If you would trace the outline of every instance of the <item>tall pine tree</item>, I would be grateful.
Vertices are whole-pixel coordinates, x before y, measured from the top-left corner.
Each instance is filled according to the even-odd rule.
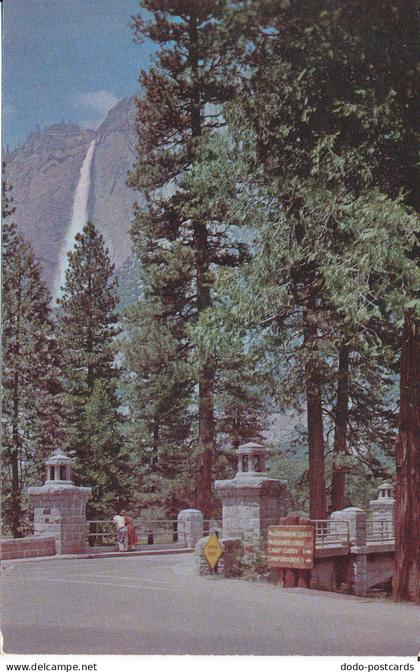
[[[125,402],[129,410],[128,433],[132,453],[136,460],[139,480],[138,507],[164,509],[166,517],[172,516],[174,507],[177,511],[189,505],[194,489],[194,467],[191,446],[191,436],[195,422],[193,409],[189,406],[193,385],[190,369],[177,340],[171,333],[164,321],[157,318],[156,307],[144,302],[140,302],[125,310],[123,318],[124,335],[120,342],[124,357],[125,373]]]
[[[2,351],[3,359],[2,380],[3,384],[2,413],[3,446],[2,453],[2,493],[4,526],[16,537],[22,536],[28,524],[28,503],[25,497],[25,490],[28,485],[38,484],[44,459],[57,447],[62,437],[61,408],[58,395],[59,389],[59,354],[49,307],[50,297],[41,277],[41,268],[30,245],[26,243],[13,224],[8,221],[14,210],[9,187],[3,182],[2,213],[3,217],[2,246],[2,312],[3,328]]]
[[[116,310],[117,299],[114,269],[103,239],[90,221],[76,237],[74,249],[68,253],[68,267],[66,271],[66,281],[59,299],[59,334],[63,357],[62,362],[65,411],[67,428],[66,437],[67,448],[76,458],[74,472],[78,483],[93,486],[93,496],[88,509],[89,515],[103,515],[111,513],[112,509],[126,504],[129,497],[129,458],[125,451],[122,433],[122,420],[117,393],[119,369],[115,363],[115,353],[114,340],[120,332]]]
[[[397,478],[396,521],[395,575],[393,579],[393,587],[394,597],[398,600],[409,600],[420,604],[420,511],[419,501],[420,481],[420,350],[420,321],[413,309],[406,311],[404,325],[401,361],[400,388],[399,438],[396,453]],[[417,315],[420,313],[420,308],[417,301]]]
[[[194,178],[188,177],[191,168],[199,162],[203,168],[210,157],[200,157],[206,137],[224,124],[217,106],[229,97],[230,90],[224,77],[224,40],[229,38],[220,28],[225,4],[224,0],[197,2],[193,0],[145,0],[139,4],[150,14],[150,20],[139,16],[134,18],[134,29],[137,40],[150,39],[159,47],[153,67],[141,73],[140,81],[142,92],[138,99],[139,159],[131,180],[132,185],[147,194],[147,210],[137,213],[132,230],[135,248],[143,266],[149,273],[147,299],[158,307],[156,319],[165,323],[179,343],[180,357],[191,357],[186,325],[213,306],[212,287],[216,267],[240,263],[241,247],[229,240],[223,223],[224,208],[206,187],[204,171],[198,168]],[[208,518],[212,509],[212,480],[215,443],[214,393],[216,364],[212,356],[197,362],[193,376],[198,389],[197,410],[198,422],[196,490],[195,503]]]
[[[323,396],[323,343],[335,319],[334,337],[341,362],[336,408],[336,452],[341,453],[346,441],[344,429],[349,401],[346,389],[346,348],[355,323],[362,326],[361,333],[372,335],[372,316],[381,311],[381,290],[373,273],[368,238],[382,240],[378,230],[362,231],[357,223],[353,232],[350,221],[353,208],[365,218],[369,206],[360,196],[372,201],[370,216],[379,223],[381,207],[390,207],[390,234],[395,236],[394,213],[391,203],[382,204],[378,193],[367,196],[367,190],[379,186],[394,198],[398,193],[398,180],[404,174],[412,197],[413,154],[408,142],[410,136],[403,121],[411,122],[413,114],[413,32],[413,3],[384,12],[375,5],[368,19],[358,3],[291,2],[261,0],[240,8],[234,20],[243,27],[243,37],[234,48],[245,67],[237,71],[243,85],[232,116],[235,125],[241,116],[241,151],[248,149],[251,179],[256,183],[261,166],[270,191],[265,198],[279,212],[283,211],[284,239],[280,244],[282,226],[274,213],[273,221],[268,221],[261,243],[260,264],[251,282],[266,286],[265,297],[272,301],[275,296],[275,271],[278,267],[279,290],[284,290],[276,311],[261,317],[264,325],[271,323],[280,329],[291,328],[290,315],[297,319],[302,341],[301,354],[306,354],[301,379],[305,379],[310,467],[311,512],[313,516],[325,516]],[[329,281],[340,277],[340,255],[348,255],[360,270],[361,284],[347,282],[347,297],[327,293]],[[379,37],[392,32],[392,42],[385,36],[389,58],[394,61],[400,80],[392,83],[378,51]],[[396,244],[394,259],[386,258],[400,281],[405,263],[401,256],[401,244]],[[335,500],[342,500],[342,474],[335,473],[334,482]],[[409,223],[403,234],[411,246],[413,226]],[[366,42],[367,29],[372,21],[375,40]],[[404,293],[409,284],[409,271],[399,286]],[[356,236],[360,237],[355,246],[359,259],[350,252]],[[404,106],[400,102],[394,90],[403,90]],[[348,310],[349,303],[356,307],[353,321]],[[381,340],[377,333],[373,335],[372,352],[378,349],[374,339]],[[325,257],[331,265],[329,280],[326,272]],[[398,161],[404,147],[405,165]],[[381,18],[371,21],[376,11]]]

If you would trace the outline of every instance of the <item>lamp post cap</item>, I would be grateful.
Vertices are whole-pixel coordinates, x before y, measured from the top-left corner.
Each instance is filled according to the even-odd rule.
[[[71,463],[73,460],[60,449],[56,449],[56,450],[45,462],[47,465],[59,463]]]
[[[237,454],[246,454],[258,452],[268,452],[266,448],[262,445],[258,443],[252,441],[241,445],[237,450]]]

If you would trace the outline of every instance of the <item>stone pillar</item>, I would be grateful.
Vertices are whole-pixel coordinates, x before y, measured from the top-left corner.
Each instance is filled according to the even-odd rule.
[[[367,518],[366,513],[363,509],[356,507],[348,507],[342,510],[333,512],[330,517],[332,531],[334,528],[334,521],[345,521],[348,523],[349,533],[349,540],[351,545],[360,545],[364,546],[366,543],[366,526]],[[342,531],[342,526],[337,526],[337,530]]]
[[[240,447],[237,451],[238,461],[238,471],[234,479],[215,481],[215,488],[222,500],[223,538],[237,538],[256,539],[267,530],[268,525],[278,523],[280,516],[284,515],[287,501],[287,489],[286,482],[278,479],[269,478],[265,471],[265,456],[268,451],[259,444],[251,442]]]
[[[46,461],[47,471],[47,479],[43,487],[28,487],[28,493],[34,508],[34,537],[54,537],[58,554],[84,553],[86,549],[86,503],[91,493],[91,488],[75,486],[71,478],[71,458],[57,450],[54,455]],[[65,476],[61,481],[60,476]]]
[[[363,509],[356,507],[349,507],[341,511],[332,512],[331,516],[332,526],[334,520],[339,521],[347,521],[349,529],[350,551],[351,563],[350,561],[348,581],[353,585],[354,594],[360,596],[365,596],[367,592],[367,514]]]
[[[393,494],[393,486],[387,483],[384,483],[377,488],[377,499],[369,501],[369,509],[371,525],[370,530],[372,538],[381,540],[394,538],[395,532],[395,500]]]
[[[352,549],[352,553],[353,561],[351,569],[352,573],[351,577],[354,588],[354,595],[363,597],[367,595],[368,584],[367,567],[367,554],[361,547],[357,547],[358,549],[356,553],[356,549]]]
[[[184,543],[187,548],[194,548],[199,540],[203,537],[203,513],[197,509],[186,509],[179,512],[178,517],[178,540]]]

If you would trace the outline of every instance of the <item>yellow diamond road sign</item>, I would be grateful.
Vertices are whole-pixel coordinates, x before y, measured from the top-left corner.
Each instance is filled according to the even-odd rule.
[[[211,568],[214,569],[223,553],[223,549],[218,539],[217,534],[211,534],[207,543],[204,548],[204,553],[207,560]]]

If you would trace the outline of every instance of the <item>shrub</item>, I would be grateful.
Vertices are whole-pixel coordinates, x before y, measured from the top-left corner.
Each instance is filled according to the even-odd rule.
[[[264,540],[255,540],[243,541],[240,548],[237,553],[236,560],[240,576],[247,580],[253,580],[268,581],[273,580],[273,571],[268,566],[266,545]]]

